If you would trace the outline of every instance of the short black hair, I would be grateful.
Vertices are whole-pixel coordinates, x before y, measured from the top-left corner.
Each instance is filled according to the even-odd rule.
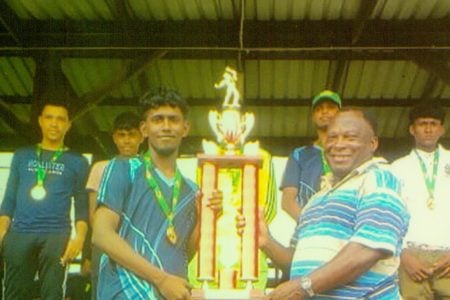
[[[409,124],[411,125],[419,118],[431,118],[439,120],[443,125],[446,113],[443,108],[438,102],[433,100],[429,101],[423,101],[416,105],[410,110],[409,117]]]
[[[72,108],[70,104],[66,101],[58,100],[45,100],[47,101],[43,102],[39,105],[38,114],[40,116],[46,106],[53,106],[62,107],[66,109],[70,120],[71,118],[72,120]]]
[[[121,113],[115,117],[113,124],[113,132],[117,131],[118,130],[126,130],[139,129],[140,127],[140,123],[141,119],[140,118],[136,113],[129,111]]]
[[[172,107],[178,107],[186,119],[189,114],[189,107],[185,99],[175,90],[164,87],[160,87],[150,91],[143,95],[139,101],[141,106],[142,117],[145,118],[146,113],[151,109],[155,109],[159,107],[168,105]]]

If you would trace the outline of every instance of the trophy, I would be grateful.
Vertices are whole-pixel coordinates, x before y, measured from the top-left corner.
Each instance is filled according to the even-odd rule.
[[[254,288],[253,283],[258,280],[258,189],[259,169],[262,164],[258,142],[246,143],[245,141],[254,124],[255,119],[252,113],[241,113],[240,94],[236,87],[237,75],[236,71],[227,66],[220,82],[215,84],[216,88],[226,90],[221,112],[213,110],[209,112],[209,123],[217,139],[217,143],[211,141],[203,140],[203,147],[204,153],[197,155],[199,168],[198,177],[202,195],[199,218],[200,226],[200,236],[197,263],[197,281],[202,282],[202,288],[193,290],[193,299],[260,299],[263,295],[263,291]],[[223,194],[223,214],[218,218],[207,206],[208,198],[215,189],[221,190]],[[236,214],[243,214],[247,220],[242,236],[237,234],[235,220]]]

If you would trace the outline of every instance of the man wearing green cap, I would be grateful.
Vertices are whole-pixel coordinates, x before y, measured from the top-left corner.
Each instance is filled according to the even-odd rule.
[[[323,146],[325,141],[327,126],[335,115],[341,108],[341,98],[337,93],[326,90],[315,96],[312,102],[312,119],[317,131],[317,138],[312,145],[299,147],[293,150],[288,159],[280,188],[282,191],[282,207],[293,219],[297,221],[302,208],[313,194],[320,189],[321,184],[325,184],[327,175],[332,174],[323,154]]]

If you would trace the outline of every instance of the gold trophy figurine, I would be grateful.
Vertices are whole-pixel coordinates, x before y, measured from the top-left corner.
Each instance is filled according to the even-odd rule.
[[[242,148],[247,137],[254,125],[255,119],[253,113],[245,113],[242,117],[240,111],[240,93],[236,87],[237,75],[236,71],[228,67],[226,67],[222,80],[213,86],[217,89],[225,88],[226,92],[222,106],[223,108],[221,113],[214,110],[209,112],[209,123],[217,138],[219,145],[217,148],[208,141],[203,141],[205,153],[210,154],[221,154],[234,155],[242,153]]]

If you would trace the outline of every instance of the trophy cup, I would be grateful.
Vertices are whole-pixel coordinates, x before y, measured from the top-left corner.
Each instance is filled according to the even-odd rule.
[[[259,154],[259,142],[245,143],[246,138],[253,127],[255,119],[252,113],[241,114],[239,102],[240,94],[236,87],[237,75],[236,71],[227,67],[224,72],[222,81],[214,85],[217,89],[225,88],[226,92],[220,113],[214,110],[209,112],[209,123],[217,138],[217,143],[210,141],[203,140],[204,153],[197,155],[199,167],[198,177],[202,194],[200,213],[200,237],[197,264],[197,280],[202,283],[202,288],[193,290],[192,294],[194,299],[260,299],[263,295],[263,291],[254,288],[253,284],[258,278],[258,185],[259,169],[262,164],[262,158]],[[217,219],[212,211],[207,208],[208,199],[215,188],[223,191],[223,214]],[[246,225],[242,235],[238,235],[236,231],[235,217],[239,213],[245,215]]]

